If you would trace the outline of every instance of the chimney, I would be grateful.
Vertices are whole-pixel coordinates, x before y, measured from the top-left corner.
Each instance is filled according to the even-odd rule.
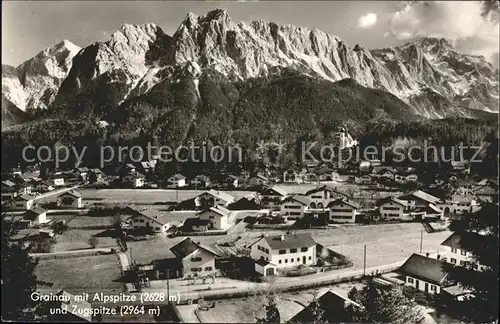
[[[438,253],[437,258],[437,260],[440,260],[441,257]]]
[[[426,256],[427,257],[429,257],[429,253],[427,251]]]

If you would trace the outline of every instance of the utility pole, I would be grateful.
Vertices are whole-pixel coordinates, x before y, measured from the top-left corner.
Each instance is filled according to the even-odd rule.
[[[363,276],[367,275],[366,274],[366,245],[364,245],[364,255],[363,270]]]
[[[420,245],[420,253],[422,253],[422,249],[423,237],[423,230],[421,230]]]

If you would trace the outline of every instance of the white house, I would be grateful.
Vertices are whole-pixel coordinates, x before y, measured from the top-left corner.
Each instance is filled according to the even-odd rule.
[[[70,190],[70,191],[60,194],[57,198],[57,206],[61,208],[83,208],[84,204],[82,200],[82,197],[80,193],[74,190]]]
[[[452,195],[451,199],[448,199],[438,203],[438,207],[442,209],[445,214],[461,214],[478,210],[480,206],[475,196],[467,195],[468,196],[456,195]]]
[[[30,227],[44,224],[48,222],[47,215],[47,211],[44,209],[40,207],[35,206],[28,210],[26,212],[23,216],[22,223],[26,224],[27,227]]]
[[[53,182],[54,186],[64,186],[65,182],[64,176],[61,174],[55,174],[53,178]]]
[[[283,182],[286,183],[297,183],[298,181],[298,174],[295,170],[291,169],[287,169],[289,170],[284,171],[283,176]]]
[[[383,219],[390,220],[405,220],[408,210],[408,204],[407,202],[394,197],[390,197],[383,199],[379,202],[379,209],[380,215]]]
[[[221,206],[226,207],[230,204],[235,201],[235,198],[229,194],[224,192],[211,189],[211,190],[205,192],[195,197],[195,207],[202,208],[216,206]]]
[[[429,294],[439,294],[445,288],[450,285],[446,282],[447,272],[446,274],[442,268],[444,261],[426,257],[415,253],[410,256],[410,257],[402,266],[400,270],[405,276],[405,285],[410,286]]]
[[[145,176],[138,172],[132,171],[126,175],[122,178],[122,182],[126,184],[130,185],[134,188],[136,188],[143,187],[145,183]]]
[[[301,265],[311,266],[316,264],[316,243],[312,237],[308,234],[288,234],[290,235],[270,236],[265,236],[253,243],[250,247],[251,251],[250,254],[251,258],[257,261],[261,259],[267,261],[278,271],[282,269],[297,267]],[[262,270],[264,266],[260,265],[260,267],[256,267],[256,271]],[[266,275],[271,274],[269,272],[260,273]],[[268,264],[266,268],[270,268]]]
[[[175,174],[173,175],[167,179],[167,185],[170,187],[178,188],[186,186],[186,177],[180,174]]]
[[[353,202],[346,199],[338,199],[333,201],[328,204],[329,213],[329,217],[330,221],[342,223],[355,223],[356,219],[356,215],[359,209],[359,204]]]
[[[433,204],[438,206],[441,201],[441,199],[424,192],[420,190],[418,190],[409,194],[398,197],[401,200],[408,202],[408,205],[414,207],[425,207],[429,205],[427,204]]]
[[[155,233],[162,234],[167,232],[170,227],[170,223],[167,215],[160,215],[156,213],[152,213],[148,210],[144,210],[142,211],[136,210],[137,212],[131,217],[129,219],[132,229],[141,229]]]
[[[259,191],[260,200],[263,208],[274,210],[280,209],[281,203],[288,195],[288,192],[283,188],[276,185],[272,187],[265,187]]]
[[[308,191],[303,195],[307,197],[311,200],[310,208],[324,208],[331,202],[337,199],[344,198],[349,199],[350,195],[336,188],[326,185],[324,185]]]
[[[209,177],[205,175],[198,175],[190,181],[190,184],[196,188],[205,188],[210,186],[211,182]]]
[[[470,267],[475,270],[480,271],[484,270],[485,266],[482,265],[473,260],[473,255],[468,249],[464,248],[464,240],[469,242],[476,242],[479,247],[483,239],[482,235],[473,232],[457,233],[455,232],[442,242],[439,249],[439,253],[446,262],[466,267]]]
[[[231,211],[222,206],[218,206],[214,207],[211,207],[208,209],[200,212],[196,215],[202,220],[208,220],[210,223],[210,227],[214,229],[221,230],[226,230],[228,227],[228,217]]]
[[[309,209],[312,202],[308,197],[297,195],[293,196],[290,196],[284,199],[281,203],[280,214],[285,215],[300,217],[304,217],[304,212]]]
[[[228,175],[223,181],[224,185],[228,186],[226,187],[237,188],[239,185],[239,178],[233,175]]]
[[[28,210],[32,208],[34,204],[34,197],[29,195],[23,195],[16,197],[16,198],[12,203],[11,208],[14,210]]]
[[[219,254],[207,246],[203,245],[198,242],[196,242],[189,238],[185,238],[169,250],[179,259],[182,266],[182,277],[185,278],[189,276],[198,277],[206,277],[215,275],[216,271],[215,264],[215,258],[219,257]]]

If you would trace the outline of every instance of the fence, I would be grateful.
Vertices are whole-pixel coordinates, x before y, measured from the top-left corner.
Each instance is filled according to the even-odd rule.
[[[46,253],[48,254],[41,253],[31,254],[32,257],[42,260],[66,259],[73,258],[86,257],[90,256],[107,255],[116,253],[112,250],[114,249],[110,249],[108,250],[102,250],[94,251],[96,250],[70,252],[58,254]]]

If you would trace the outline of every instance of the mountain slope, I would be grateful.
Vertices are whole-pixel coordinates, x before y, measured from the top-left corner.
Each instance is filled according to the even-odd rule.
[[[2,95],[9,101],[23,111],[30,109],[44,109],[51,105],[58,91],[61,84],[66,77],[72,65],[72,60],[81,48],[65,40],[55,45],[40,52],[34,57],[15,68],[2,65]]]
[[[54,102],[55,111],[70,110],[72,118],[76,118],[89,109],[101,116],[135,98],[140,98],[160,85],[184,82],[183,75],[175,74],[195,67],[201,71],[211,70],[220,74],[229,82],[234,84],[261,77],[269,77],[285,70],[291,70],[303,75],[331,82],[351,79],[363,87],[387,91],[404,102],[411,115],[416,113],[428,118],[443,118],[453,116],[475,117],[477,110],[498,112],[498,72],[481,57],[459,53],[445,39],[425,38],[400,46],[384,49],[368,50],[357,45],[351,48],[339,38],[316,29],[277,24],[272,22],[256,21],[250,23],[233,21],[224,10],[212,10],[202,17],[189,13],[172,36],[168,36],[155,24],[133,25],[124,25],[105,42],[97,42],[85,48],[75,56],[69,74],[59,88],[55,101],[52,84],[48,89],[39,88],[36,97],[38,102]],[[25,78],[11,78],[6,74],[5,97],[22,109],[27,106],[34,106],[30,99],[34,94],[16,91],[20,83],[24,87]],[[342,95],[358,96],[353,91]]]

